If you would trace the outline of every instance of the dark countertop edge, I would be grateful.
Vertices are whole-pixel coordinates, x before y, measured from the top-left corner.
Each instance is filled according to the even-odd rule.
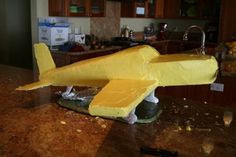
[[[79,55],[77,56],[82,55],[88,54],[99,53],[109,51],[113,51],[117,50],[118,51],[124,48],[125,47],[119,46],[112,46],[110,47],[109,47],[101,49],[87,50],[79,52],[70,52],[64,51],[66,52],[62,51],[50,51],[53,53],[65,54],[70,55]]]
[[[129,48],[126,46],[111,46],[109,47],[108,47],[101,49],[87,50],[79,52],[75,52],[61,51],[52,51],[50,52],[57,53],[72,55],[77,55],[90,54],[102,52],[108,51],[117,50],[117,51],[125,48]],[[159,41],[147,41],[146,44],[151,46],[155,44],[162,44],[168,42],[186,42],[192,44],[200,44],[200,41],[190,41],[174,40],[161,40]],[[206,43],[205,45],[208,47],[215,47],[218,45],[215,43]]]
[[[161,43],[160,44],[167,42],[183,42],[191,44],[201,44],[201,41],[190,41],[176,40],[167,39],[167,40],[152,41],[146,43],[150,45]],[[205,45],[208,46],[216,46],[219,44],[211,42],[206,42]]]

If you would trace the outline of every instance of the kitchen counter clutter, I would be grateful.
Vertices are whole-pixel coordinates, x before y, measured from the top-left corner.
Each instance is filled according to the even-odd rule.
[[[3,65],[0,65],[0,117],[1,121],[0,126],[0,156],[22,156],[26,157],[37,156],[66,156],[75,157],[79,156],[83,157],[98,157],[111,156],[115,157],[146,156],[139,151],[141,147],[148,147],[162,149],[170,151],[177,151],[180,157],[198,157],[202,156],[215,157],[233,157],[236,153],[236,124],[233,115],[236,111],[235,105],[231,107],[222,105],[221,107],[213,104],[208,104],[187,100],[189,99],[175,99],[171,97],[158,96],[160,100],[159,104],[163,111],[158,120],[148,124],[138,124],[130,125],[117,121],[100,118],[74,112],[59,106],[56,102],[59,99],[55,96],[55,92],[63,88],[49,87],[37,90],[25,92],[15,91],[15,88],[26,83],[32,82],[33,78],[32,71],[22,69]]]

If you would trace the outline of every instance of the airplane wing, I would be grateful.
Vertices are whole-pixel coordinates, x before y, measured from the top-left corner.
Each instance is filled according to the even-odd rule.
[[[94,98],[90,104],[89,107],[89,113],[92,115],[111,117],[127,117],[130,112],[152,91],[158,86],[158,82],[157,81],[149,80],[111,80]]]

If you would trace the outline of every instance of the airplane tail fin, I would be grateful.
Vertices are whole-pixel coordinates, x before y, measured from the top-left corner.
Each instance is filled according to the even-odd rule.
[[[56,68],[55,64],[53,60],[50,52],[47,46],[43,43],[38,43],[40,44],[35,44],[34,46],[35,56],[39,71],[40,75],[44,73],[49,70]]]

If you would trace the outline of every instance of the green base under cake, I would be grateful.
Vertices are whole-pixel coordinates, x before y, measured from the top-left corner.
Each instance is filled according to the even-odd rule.
[[[137,115],[138,119],[136,123],[150,123],[154,121],[159,117],[162,112],[162,110],[159,106],[159,105],[149,102],[148,102],[144,100],[144,101],[141,102],[136,108],[135,114]],[[83,101],[77,100],[66,100],[62,98],[61,97],[58,101],[58,104],[61,106],[77,112],[82,113],[89,114],[88,109],[90,103],[92,99],[92,97],[90,97]],[[124,122],[128,122],[122,118],[107,117],[103,117],[105,118],[117,120]]]

